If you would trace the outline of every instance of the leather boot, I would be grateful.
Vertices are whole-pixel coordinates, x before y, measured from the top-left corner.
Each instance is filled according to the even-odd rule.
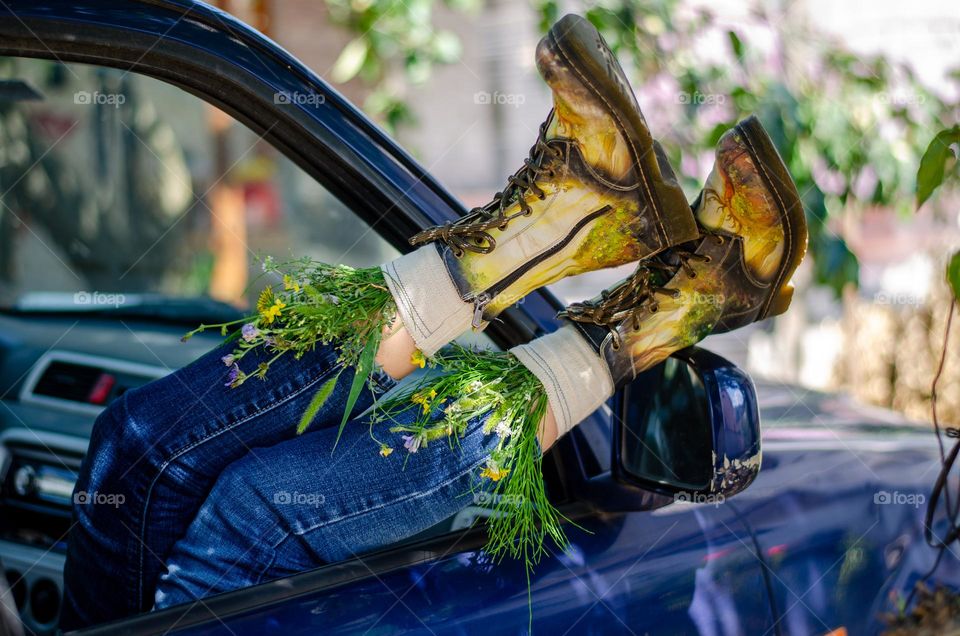
[[[632,381],[638,373],[662,361],[673,352],[696,343],[711,334],[725,332],[786,311],[794,292],[789,280],[805,254],[807,238],[806,222],[797,189],[768,135],[755,117],[750,117],[725,134],[717,144],[715,166],[693,208],[703,233],[700,239],[670,249],[642,264],[635,273],[594,300],[569,306],[562,314],[574,321],[607,363],[616,387]]]
[[[476,208],[457,222],[425,230],[411,239],[413,245],[434,242],[463,301],[474,303],[473,327],[478,328],[531,291],[565,277],[645,259],[673,245],[696,239],[699,233],[693,214],[658,144],[652,138],[624,72],[597,30],[581,16],[569,15],[560,20],[538,44],[536,58],[539,71],[553,92],[554,105],[521,169],[508,178],[507,186],[483,207]]]

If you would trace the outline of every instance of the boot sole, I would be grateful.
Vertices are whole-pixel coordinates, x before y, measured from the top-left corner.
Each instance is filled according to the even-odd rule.
[[[633,148],[640,180],[656,215],[656,226],[659,233],[661,249],[698,238],[700,234],[694,215],[680,188],[656,188],[658,182],[667,186],[668,177],[662,174],[654,147],[654,143],[625,74],[600,34],[590,22],[577,15],[570,14],[563,17],[552,27],[546,37],[550,46],[567,66],[577,74],[580,80],[604,107]]]
[[[764,184],[773,195],[783,223],[785,244],[784,259],[772,286],[773,292],[765,299],[757,320],[781,314],[789,307],[793,293],[793,286],[788,282],[806,253],[808,235],[804,210],[795,184],[768,134],[756,116],[751,116],[736,125],[736,129],[743,139],[747,150]]]

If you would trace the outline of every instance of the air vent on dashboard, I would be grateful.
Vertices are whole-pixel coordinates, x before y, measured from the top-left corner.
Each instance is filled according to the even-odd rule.
[[[128,389],[134,388],[167,374],[166,370],[162,368],[103,357],[64,351],[51,351],[44,355],[34,366],[24,384],[20,398],[22,402],[36,403],[74,410],[98,412]]]
[[[33,390],[34,395],[43,395],[78,402],[86,403],[103,404],[107,394],[101,391],[94,391],[100,386],[107,384],[112,376],[102,369],[98,367],[59,361],[50,362],[38,380]]]

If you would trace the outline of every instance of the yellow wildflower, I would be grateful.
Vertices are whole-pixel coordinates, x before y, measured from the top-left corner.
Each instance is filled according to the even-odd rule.
[[[509,469],[504,469],[497,466],[485,466],[479,476],[491,479],[492,481],[496,482],[503,478],[510,472]]]
[[[422,406],[424,413],[430,412],[430,401],[437,396],[436,390],[432,389],[428,392],[424,393],[416,393],[411,396],[411,401],[416,404],[420,404]]]
[[[426,364],[426,359],[423,353],[420,349],[416,349],[411,356],[411,362],[414,366],[418,366],[420,368],[424,368]]]
[[[300,290],[300,286],[292,277],[287,274],[284,274],[283,279],[284,289],[288,291],[299,292]]]
[[[386,445],[382,445],[379,452],[382,457],[388,457],[394,450],[394,449]]]
[[[270,306],[274,301],[274,296],[272,288],[268,285],[261,291],[256,304],[257,311],[261,313],[261,314],[267,311]]]
[[[282,310],[287,305],[278,299],[276,299],[273,304],[262,313],[262,316],[266,323],[272,324],[277,317],[281,316]]]

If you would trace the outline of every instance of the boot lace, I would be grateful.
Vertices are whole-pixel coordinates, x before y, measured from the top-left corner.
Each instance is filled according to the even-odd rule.
[[[616,350],[621,347],[622,337],[617,327],[625,321],[629,321],[633,330],[640,330],[643,315],[657,312],[659,308],[658,297],[680,298],[681,290],[663,286],[662,282],[670,279],[682,269],[690,278],[696,278],[697,273],[690,262],[710,262],[711,256],[698,254],[688,247],[675,247],[670,250],[677,263],[671,264],[657,258],[642,262],[628,278],[603,291],[598,299],[571,304],[558,315],[576,322],[595,324],[607,328],[613,339],[612,347]],[[720,235],[712,235],[721,245],[725,239]]]
[[[494,195],[492,200],[485,206],[474,208],[466,215],[456,221],[422,231],[409,240],[413,246],[435,241],[439,241],[450,247],[456,257],[460,257],[467,251],[483,254],[491,253],[496,248],[496,240],[489,232],[493,229],[505,230],[510,221],[520,216],[529,216],[533,210],[523,195],[529,191],[542,200],[546,198],[546,194],[537,184],[537,179],[542,172],[549,178],[555,176],[553,171],[543,168],[544,160],[550,158],[562,158],[564,149],[546,138],[546,133],[553,111],[540,126],[537,139],[520,169],[508,178],[506,187]],[[505,211],[515,202],[519,204],[519,211],[509,214]]]

